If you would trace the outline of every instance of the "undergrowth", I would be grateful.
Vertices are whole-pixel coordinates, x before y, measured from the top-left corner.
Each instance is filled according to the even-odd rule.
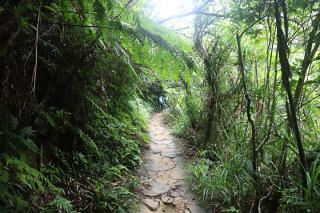
[[[111,0],[103,2],[98,1],[58,1],[54,3],[46,1],[30,1],[4,2],[0,11],[0,19],[6,18],[10,22],[1,22],[1,36],[13,41],[8,49],[2,49],[0,55],[1,82],[0,101],[0,206],[1,212],[127,212],[134,204],[136,199],[133,192],[139,182],[133,172],[141,165],[140,150],[148,141],[147,128],[147,119],[150,109],[143,99],[143,95],[138,88],[145,86],[139,79],[144,72],[131,52],[130,46],[148,39],[136,36],[137,18],[134,12]],[[34,34],[35,30],[40,35],[35,48]],[[34,27],[34,20],[40,20],[39,28]],[[87,25],[105,26],[105,28],[84,27]],[[120,20],[117,11],[121,11],[123,15]],[[19,29],[13,29],[17,25]],[[34,63],[37,59],[36,68]]]
[[[125,120],[121,120],[109,114],[91,100],[88,102],[92,105],[95,118],[88,129],[93,128],[94,132],[85,133],[80,129],[73,126],[75,136],[84,141],[86,152],[80,151],[65,152],[57,147],[51,147],[51,157],[37,168],[32,165],[41,157],[40,152],[32,138],[37,132],[30,127],[18,128],[19,122],[12,116],[9,124],[9,129],[1,129],[0,135],[1,141],[10,141],[13,146],[6,149],[16,151],[14,155],[9,153],[1,155],[0,168],[0,200],[2,208],[7,212],[35,211],[36,208],[41,212],[81,212],[85,210],[99,212],[127,212],[127,209],[131,208],[136,198],[132,191],[137,187],[138,180],[133,175],[131,170],[140,166],[140,147],[144,145],[148,139],[146,131],[146,120],[141,112],[146,113],[147,111],[137,100],[130,103],[133,110],[131,115],[121,114]]]

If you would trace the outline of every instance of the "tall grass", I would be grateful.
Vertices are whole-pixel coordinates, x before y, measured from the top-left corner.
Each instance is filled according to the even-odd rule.
[[[207,158],[205,152],[201,152],[201,157],[192,163],[188,163],[188,167],[191,174],[188,180],[191,187],[191,190],[197,194],[201,200],[205,200],[208,205],[215,206],[219,203],[220,207],[226,210],[231,208],[236,212],[244,206],[243,202],[254,190],[253,185],[253,181],[250,174],[250,164],[249,159],[245,158],[240,152],[234,152],[229,158],[223,153],[215,153],[215,157],[219,160],[213,161]]]

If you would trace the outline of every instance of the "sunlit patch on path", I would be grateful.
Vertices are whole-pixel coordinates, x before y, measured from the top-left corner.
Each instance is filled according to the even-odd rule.
[[[143,184],[140,190],[141,198],[140,213],[158,212],[175,213],[200,213],[205,212],[197,204],[193,196],[188,191],[187,185],[184,181],[185,176],[184,169],[184,164],[183,153],[174,142],[174,138],[169,134],[169,130],[163,121],[163,113],[156,113],[150,121],[150,126],[149,130],[150,134],[150,148],[147,153],[145,159],[141,172]]]

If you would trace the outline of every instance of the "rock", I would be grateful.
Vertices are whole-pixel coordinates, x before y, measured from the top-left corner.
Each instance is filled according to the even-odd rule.
[[[147,183],[148,188],[145,188],[143,192],[144,195],[151,197],[155,197],[165,193],[170,189],[170,186],[164,183],[160,183],[154,180],[151,181]]]
[[[177,207],[176,208],[177,210],[181,210],[184,209],[184,202],[182,198],[180,197],[175,197],[173,201],[173,205]]]
[[[171,174],[171,177],[172,179],[181,180],[185,179],[184,167],[183,167],[182,163],[177,163],[175,167],[174,166],[173,170]]]
[[[158,171],[156,172],[157,176],[157,178],[162,179],[166,179],[171,180],[170,177],[170,173],[171,175],[172,170],[166,170],[162,171]]]
[[[177,190],[170,190],[170,195],[173,197],[182,197],[186,196],[186,191],[182,189],[177,189],[179,190],[175,189]]]
[[[160,207],[157,212],[166,213],[181,213],[172,205],[164,205]]]
[[[205,213],[205,211],[200,208],[195,202],[191,202],[193,203],[188,203],[186,207],[186,208],[190,210],[191,213]]]
[[[141,205],[140,208],[140,209],[139,213],[152,213],[155,211],[152,211],[147,207],[145,205]]]
[[[168,196],[162,196],[161,199],[164,204],[172,204],[174,200],[172,200],[174,199]]]
[[[159,201],[153,200],[154,199],[145,198],[147,199],[143,199],[142,201],[150,210],[155,211],[159,208],[159,203],[160,205]]]
[[[172,159],[177,157],[176,153],[172,152],[165,152],[160,154],[162,155],[160,156],[166,157]]]
[[[175,168],[175,166],[176,166],[174,161],[168,158],[166,158],[159,155],[161,154],[156,154],[151,156],[152,158],[148,164],[148,166],[147,166],[149,170],[157,171],[161,171],[168,170]]]
[[[159,150],[151,150],[151,153],[156,154],[161,153],[161,151]]]

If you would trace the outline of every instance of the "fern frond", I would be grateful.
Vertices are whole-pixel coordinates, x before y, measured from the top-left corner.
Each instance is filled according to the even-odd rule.
[[[8,183],[10,175],[9,174],[9,169],[6,167],[2,167],[1,165],[0,170],[0,183],[6,184],[7,183]]]
[[[20,130],[20,133],[22,137],[34,136],[35,135],[37,131],[32,129],[32,127],[30,126],[26,127],[25,127]]]
[[[36,154],[39,153],[39,149],[37,145],[34,142],[34,141],[28,138],[23,137],[22,135],[34,134],[34,131],[29,129],[30,128],[26,128],[24,131],[23,129],[19,132],[21,132],[21,135],[18,135],[10,131],[8,132],[9,134],[14,140],[15,141],[23,145],[30,151]],[[14,143],[10,143],[11,147],[13,147],[13,149],[16,149],[16,144]]]
[[[17,128],[18,124],[18,119],[11,115],[11,117],[9,125],[11,130],[15,130]]]
[[[95,13],[95,17],[98,21],[103,22],[103,18],[104,19],[106,15],[105,13],[105,9],[102,4],[99,0],[95,0],[93,6]]]
[[[189,56],[187,52],[191,52],[192,50],[188,48],[188,44],[183,44],[182,39],[177,38],[172,32],[155,23],[150,20],[147,21],[153,23],[153,25],[147,24],[146,20],[142,21],[143,19],[144,18],[139,18],[137,24],[138,22],[138,32],[142,34],[144,36],[150,39],[156,44],[162,48],[168,51],[174,56],[181,60],[188,69],[194,69],[196,68],[195,63],[191,57]],[[173,40],[169,40],[169,41],[164,38],[163,35],[167,35],[168,38],[176,38]]]
[[[45,111],[41,111],[40,113],[43,117],[44,118],[45,118],[48,123],[49,124],[53,127],[55,127],[53,128],[57,127],[56,120],[55,122],[54,118],[50,115],[51,114]]]
[[[62,212],[71,213],[72,211],[73,206],[72,205],[71,201],[67,200],[69,199],[64,198],[59,195],[57,195],[54,199],[54,200],[50,202],[51,205],[55,207],[58,211],[62,213]]]
[[[76,131],[77,134],[83,141],[89,149],[90,150],[96,154],[97,156],[101,156],[101,154],[99,150],[99,149],[96,144],[91,138],[91,137],[86,134],[79,128],[77,128]]]

